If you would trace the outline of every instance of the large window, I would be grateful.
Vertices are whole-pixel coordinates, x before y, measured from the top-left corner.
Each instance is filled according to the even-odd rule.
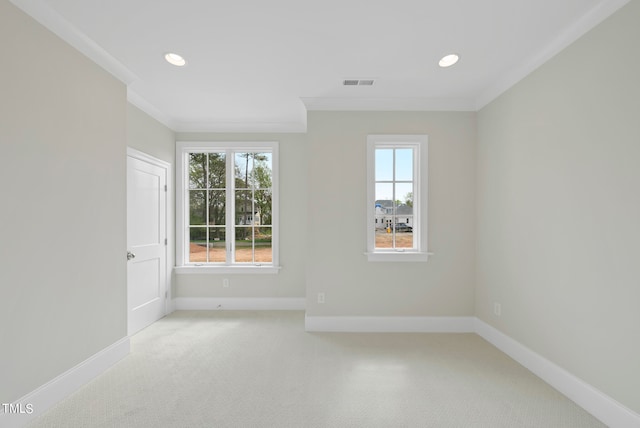
[[[278,250],[277,189],[278,144],[274,142],[248,143],[184,143],[178,143],[177,156],[180,160],[177,172],[177,220],[178,226],[177,265],[185,268],[182,272],[210,270],[216,272],[277,271]]]
[[[423,261],[427,259],[426,207],[427,147],[427,135],[369,135],[367,141],[367,183],[368,187],[367,210],[367,255],[370,261]]]

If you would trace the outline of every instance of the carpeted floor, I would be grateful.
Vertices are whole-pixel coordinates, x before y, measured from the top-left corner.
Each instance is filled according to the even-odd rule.
[[[475,334],[399,334],[305,333],[303,312],[178,311],[133,336],[131,354],[108,371],[34,421],[31,427],[213,427],[290,427],[295,428],[318,427],[510,427],[604,427],[600,422],[511,359]]]

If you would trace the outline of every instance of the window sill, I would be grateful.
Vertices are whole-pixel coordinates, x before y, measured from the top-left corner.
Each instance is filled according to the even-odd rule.
[[[427,262],[430,255],[433,255],[433,253],[427,252],[418,252],[390,251],[388,252],[370,252],[364,253],[367,257],[369,262]]]
[[[177,274],[278,274],[281,267],[279,266],[259,266],[255,265],[239,266],[218,266],[196,265],[188,265],[184,266],[175,266],[173,271]]]

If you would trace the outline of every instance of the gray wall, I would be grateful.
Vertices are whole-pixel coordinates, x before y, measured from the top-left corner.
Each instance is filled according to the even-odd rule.
[[[176,281],[176,297],[306,297],[309,315],[434,316],[477,316],[639,413],[640,341],[639,285],[640,195],[640,60],[636,42],[640,39],[640,3],[632,2],[478,113],[358,112],[310,112],[307,134],[177,134],[176,140],[279,140],[281,161],[281,272],[277,275],[232,275],[230,288],[222,288],[222,275],[179,275]],[[3,202],[0,220],[0,367],[4,368],[0,391],[0,402],[14,401],[126,335],[126,144],[176,165],[172,132],[126,102],[125,86],[5,1],[0,0],[0,47],[6,60],[0,68],[0,183]],[[429,250],[437,253],[426,263],[368,263],[365,257],[366,169],[366,135],[385,133],[424,133],[429,135]],[[493,302],[502,304],[502,317],[492,315]],[[316,304],[316,293],[326,293],[326,304]]]
[[[475,246],[475,155],[476,115],[471,113],[372,112],[310,112],[308,119],[308,213],[308,240],[306,281],[307,293],[307,314],[315,316],[472,316],[474,312]],[[429,250],[437,253],[425,263],[368,262],[366,258],[366,138],[368,134],[427,134],[429,138],[428,203],[428,232]],[[317,304],[317,292],[325,292],[326,304]]]
[[[640,153],[640,1],[629,4],[478,113],[478,257],[476,314],[482,319],[635,411],[640,411]],[[502,315],[498,317],[493,314],[493,302],[502,303]]]
[[[306,224],[307,212],[307,177],[306,173],[308,158],[305,136],[301,134],[215,134],[178,133],[176,137],[177,141],[279,141],[280,171],[280,264],[282,268],[278,274],[245,275],[241,274],[226,275],[198,274],[184,274],[176,275],[176,297],[222,297],[226,298],[253,297],[259,298],[274,297],[304,297],[305,271],[305,251],[308,245]],[[223,288],[223,278],[229,278],[230,284],[229,288]]]
[[[132,104],[127,104],[127,142],[128,146],[164,161],[174,166],[175,162],[175,133],[170,129],[147,114]]]
[[[277,275],[176,275],[177,297],[307,297],[307,314],[312,315],[427,316],[471,316],[474,310],[475,250],[475,113],[309,112],[307,134],[177,134],[177,141],[241,141],[280,140],[281,174],[281,272]],[[369,263],[363,254],[366,250],[366,135],[383,133],[424,133],[429,135],[429,245],[437,254],[428,263]],[[316,294],[321,291],[326,294],[326,304],[316,304]],[[231,287],[223,288],[222,277],[230,277]]]
[[[0,403],[10,403],[126,336],[126,188],[125,184],[126,168],[126,94],[124,85],[6,1],[0,0],[0,50],[4,58],[0,70],[0,191],[2,198],[0,222]]]

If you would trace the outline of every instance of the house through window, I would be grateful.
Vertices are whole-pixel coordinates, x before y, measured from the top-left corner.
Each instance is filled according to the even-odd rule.
[[[277,184],[278,146],[276,142],[264,143],[178,143],[178,154],[181,159],[177,173],[177,215],[180,226],[178,239],[177,262],[179,266],[216,268],[243,267],[276,267],[278,234],[277,211]]]
[[[367,140],[367,183],[368,187],[367,254],[370,261],[388,261],[392,260],[415,261],[426,260],[426,188],[427,166],[427,135],[370,135]]]

